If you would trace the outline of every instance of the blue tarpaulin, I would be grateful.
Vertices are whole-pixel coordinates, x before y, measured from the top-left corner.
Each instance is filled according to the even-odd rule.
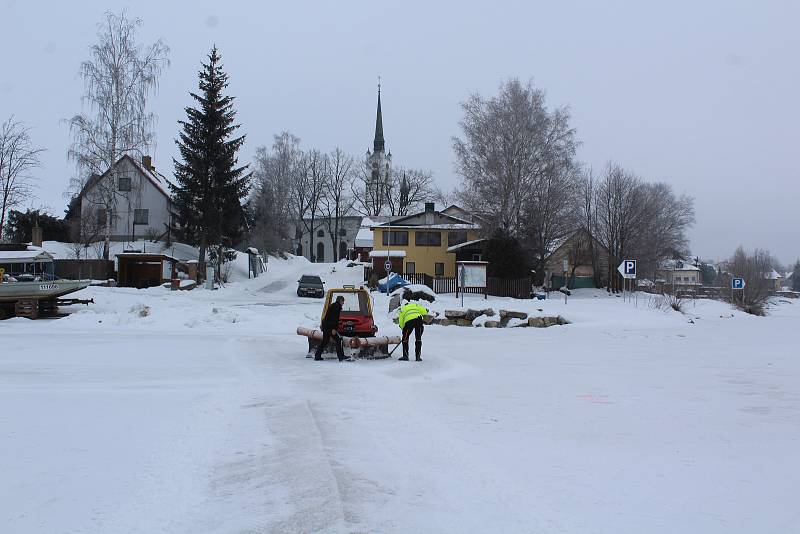
[[[379,281],[378,286],[379,291],[384,293],[387,292],[387,283],[388,281],[388,291],[392,291],[397,288],[409,285],[409,282],[396,273],[390,273],[387,281],[387,278],[384,278]]]

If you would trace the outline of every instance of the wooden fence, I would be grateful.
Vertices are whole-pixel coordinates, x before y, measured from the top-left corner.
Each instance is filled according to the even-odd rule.
[[[105,280],[111,278],[115,278],[114,263],[112,260],[95,259],[56,259],[54,262],[55,273],[58,277],[66,279],[82,279]]]

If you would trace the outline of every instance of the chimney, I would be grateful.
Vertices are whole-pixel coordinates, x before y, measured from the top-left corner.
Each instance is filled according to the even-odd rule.
[[[38,247],[42,247],[43,241],[43,235],[42,228],[38,226],[38,222],[34,222],[34,227],[32,227],[31,232],[32,245]]]
[[[435,206],[433,202],[425,202],[425,224],[430,225],[434,224],[434,217],[435,211],[434,206]]]
[[[142,156],[142,164],[147,170],[154,171],[156,170],[152,164],[152,157],[148,155],[144,155],[146,156]]]

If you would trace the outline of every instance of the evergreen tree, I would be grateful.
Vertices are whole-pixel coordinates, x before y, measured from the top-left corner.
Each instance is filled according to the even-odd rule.
[[[46,240],[65,242],[70,242],[70,226],[68,222],[53,216],[43,211],[29,209],[24,212],[15,210],[10,210],[8,214],[8,221],[4,229],[6,238],[13,243],[26,243],[31,241],[32,237],[32,228],[35,224],[42,228],[43,238]]]
[[[529,276],[529,257],[518,239],[501,229],[496,229],[491,238],[487,240],[485,252],[485,260],[489,262],[487,276],[502,278],[521,278]]]
[[[793,291],[800,291],[800,260],[798,260],[795,265],[791,279],[792,287]]]
[[[237,152],[244,142],[245,136],[231,137],[240,126],[235,123],[234,97],[222,94],[228,84],[228,76],[223,70],[219,53],[215,45],[199,73],[199,94],[189,93],[198,103],[198,108],[186,107],[187,121],[178,121],[183,130],[176,141],[180,151],[182,162],[174,161],[177,184],[173,189],[183,240],[199,247],[199,272],[205,273],[206,250],[210,247],[217,247],[216,258],[217,279],[220,279],[220,266],[225,257],[222,248],[234,246],[241,237],[246,224],[246,216],[242,201],[248,192],[250,177],[248,165],[238,166]]]

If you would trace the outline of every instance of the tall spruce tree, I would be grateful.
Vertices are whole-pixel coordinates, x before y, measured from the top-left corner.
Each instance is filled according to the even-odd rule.
[[[242,201],[248,192],[251,174],[248,170],[248,165],[238,166],[237,152],[245,140],[245,135],[231,138],[240,125],[235,124],[234,97],[224,95],[223,91],[228,85],[228,75],[223,71],[220,55],[215,45],[199,73],[199,94],[189,93],[199,104],[198,108],[185,107],[188,120],[178,122],[183,129],[176,141],[183,161],[173,160],[177,185],[173,189],[183,240],[199,247],[198,265],[201,276],[205,273],[206,250],[216,246],[216,278],[221,279],[220,267],[224,260],[224,248],[232,246],[238,242],[245,227],[246,216]]]

